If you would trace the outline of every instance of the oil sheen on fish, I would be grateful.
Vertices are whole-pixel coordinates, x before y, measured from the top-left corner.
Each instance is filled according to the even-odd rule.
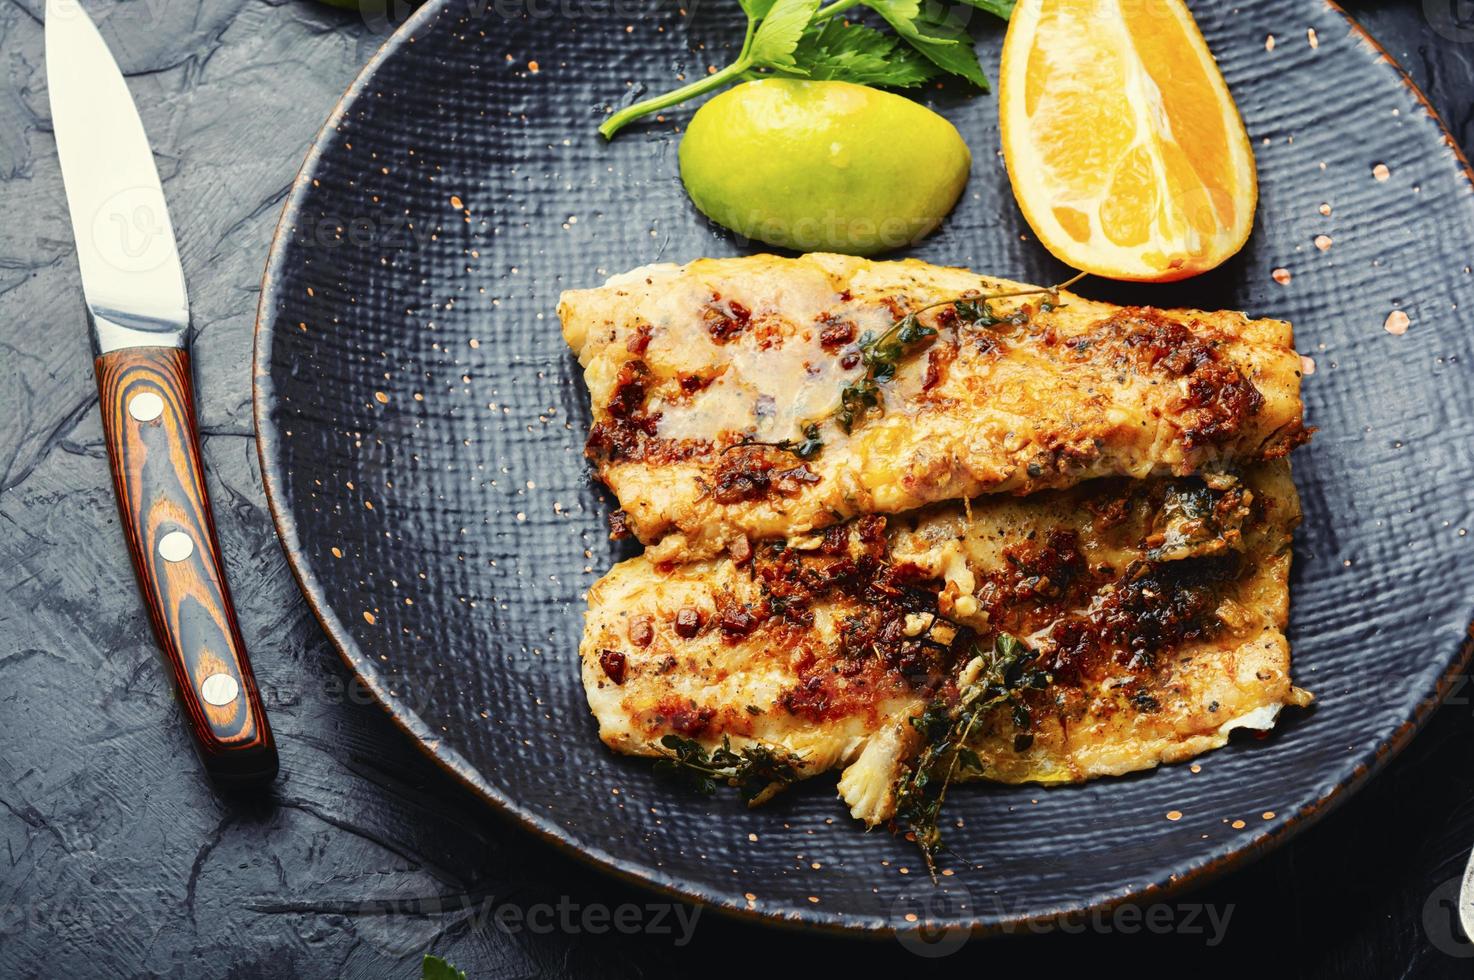
[[[735,749],[759,744],[796,756],[801,777],[843,767],[838,789],[854,816],[873,825],[894,815],[896,780],[920,748],[917,715],[955,699],[975,654],[1003,634],[1022,639],[1049,682],[987,716],[968,741],[977,762],[963,767],[960,778],[1053,783],[1132,771],[1183,759],[1224,744],[1233,728],[1267,729],[1285,704],[1306,704],[1310,696],[1291,685],[1286,637],[1291,534],[1300,512],[1287,461],[1209,477],[1109,478],[1020,498],[996,494],[898,516],[867,515],[820,531],[685,564],[663,566],[644,555],[618,564],[592,588],[581,651],[584,686],[603,741],[623,754],[660,755],[660,738],[673,733],[714,748],[727,737]]]
[[[1281,457],[1305,438],[1299,393],[1300,367],[1289,323],[1229,313],[1113,306],[1066,293],[999,298],[968,314],[946,301],[979,293],[1013,293],[1028,286],[914,261],[877,262],[846,256],[814,254],[792,259],[767,255],[650,266],[613,278],[600,288],[564,292],[559,308],[565,339],[577,354],[592,398],[594,422],[587,446],[599,475],[617,496],[627,525],[658,562],[711,557],[737,541],[792,537],[869,513],[893,514],[937,502],[993,493],[1024,494],[1106,476],[1179,476]],[[877,406],[856,417],[849,432],[834,415],[843,389],[866,374],[863,345],[913,311],[935,334],[909,349],[893,377],[881,383]],[[823,447],[809,459],[760,443],[797,443],[810,422]]]

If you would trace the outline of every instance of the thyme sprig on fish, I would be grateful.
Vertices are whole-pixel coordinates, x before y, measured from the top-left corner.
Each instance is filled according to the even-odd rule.
[[[858,353],[865,370],[861,377],[848,384],[841,390],[839,404],[833,415],[846,433],[851,431],[855,422],[871,409],[880,407],[881,386],[894,377],[905,355],[937,335],[937,329],[919,322],[919,313],[934,307],[929,306],[907,314],[878,337],[867,332],[859,341]]]
[[[975,678],[960,687],[955,705],[931,704],[923,714],[910,720],[925,739],[922,751],[901,775],[895,787],[896,809],[893,825],[909,830],[922,852],[932,879],[936,879],[935,858],[941,847],[940,817],[948,787],[961,768],[981,773],[985,767],[969,742],[977,726],[989,713],[1011,704],[1013,725],[1021,730],[1014,746],[1021,752],[1031,741],[1025,732],[1032,720],[1027,706],[1019,696],[1023,690],[1045,688],[1051,681],[1051,676],[1033,663],[1038,655],[1010,633],[998,633]]]
[[[789,439],[778,441],[762,441],[747,435],[722,450],[723,454],[734,449],[755,446],[774,448],[791,454],[803,460],[808,460],[818,455],[824,446],[819,433],[819,423],[811,422],[804,425],[801,430],[802,439]]]
[[[704,795],[712,795],[720,783],[735,787],[745,801],[752,804],[799,779],[798,757],[766,745],[756,744],[734,751],[725,735],[721,746],[709,752],[696,740],[667,733],[661,740],[661,745],[671,753],[659,759],[654,768],[657,773],[681,780],[692,789]]]
[[[806,422],[801,427],[802,438],[777,441],[759,441],[748,435],[722,452],[744,446],[765,446],[788,452],[805,460],[815,458],[823,449],[821,425],[832,417],[847,434],[860,421],[882,407],[882,386],[894,378],[905,358],[937,335],[937,329],[920,321],[921,314],[944,307],[951,306],[958,321],[978,328],[1004,323],[1019,325],[1027,319],[1028,313],[1022,309],[1004,317],[995,316],[988,305],[991,301],[1033,295],[1047,295],[1050,308],[1058,304],[1058,293],[1082,279],[1087,273],[1082,272],[1054,286],[990,293],[980,291],[930,303],[910,310],[878,336],[868,331],[861,336],[855,350],[865,372],[841,389],[838,404],[828,413]]]
[[[1022,309],[1009,317],[995,317],[987,304],[994,300],[1044,294],[1051,296],[1050,303],[1057,303],[1059,291],[1072,285],[1087,274],[1082,272],[1062,283],[1052,286],[992,293],[978,292],[931,303],[909,311],[878,337],[867,332],[859,341],[858,351],[866,372],[841,390],[839,405],[833,415],[847,434],[869,410],[881,408],[881,385],[893,379],[906,355],[937,334],[936,328],[920,324],[920,314],[950,305],[959,321],[975,327],[992,326],[1003,322],[1020,323],[1028,316]]]

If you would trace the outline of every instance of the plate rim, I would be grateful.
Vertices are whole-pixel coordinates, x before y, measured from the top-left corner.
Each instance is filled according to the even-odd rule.
[[[285,255],[285,233],[299,214],[317,166],[338,127],[385,62],[406,46],[418,30],[441,16],[455,0],[428,0],[388,36],[354,77],[315,136],[291,184],[271,240],[259,292],[252,346],[252,417],[263,487],[278,539],[299,590],[339,657],[382,706],[393,723],[429,758],[500,815],[581,862],[638,887],[698,904],[740,921],[880,940],[908,930],[878,914],[852,917],[810,909],[752,908],[740,897],[707,889],[689,879],[576,842],[566,829],[499,790],[378,678],[372,663],[333,610],[306,556],[293,514],[283,505],[285,475],[274,462],[281,438],[269,415],[275,391],[269,370],[272,347],[277,274]],[[1029,915],[1008,915],[988,922],[975,916],[947,928],[963,927],[974,938],[1014,933],[1108,910],[1124,903],[1161,900],[1201,886],[1276,849],[1350,799],[1406,747],[1474,659],[1473,622],[1437,680],[1398,727],[1357,761],[1350,774],[1257,838],[1239,846],[1215,848],[1180,872],[1142,885],[1125,885],[1086,904],[1070,904]],[[1323,5],[1342,18],[1352,33],[1391,67],[1438,129],[1466,183],[1474,193],[1474,168],[1435,107],[1401,64],[1336,0],[1322,0]]]

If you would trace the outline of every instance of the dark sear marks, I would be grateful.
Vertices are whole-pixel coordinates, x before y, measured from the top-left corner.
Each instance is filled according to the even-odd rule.
[[[647,391],[647,379],[650,372],[644,361],[635,359],[625,363],[622,367],[612,395],[606,407],[608,414],[615,419],[629,419],[642,413]],[[640,332],[631,336],[636,338],[641,337]],[[648,343],[648,333],[642,336]]]
[[[920,390],[924,397],[943,384],[948,366],[957,360],[963,340],[985,355],[1002,356],[1023,334],[1037,333],[1047,347],[1063,343],[1077,360],[1103,360],[1121,368],[1186,384],[1174,417],[1181,419],[1181,442],[1188,450],[1231,443],[1263,408],[1264,396],[1247,376],[1221,353],[1220,345],[1151,308],[1127,308],[1099,322],[1091,332],[1062,342],[1051,327],[1036,328],[1027,307],[1006,318],[990,318],[983,309],[972,320],[960,314],[956,303],[929,314],[934,326],[925,329],[955,336],[926,350]],[[643,359],[653,329],[646,323],[631,332],[625,346],[634,357],[623,364],[604,411],[608,418],[594,423],[585,449],[589,458],[623,462],[672,463],[716,455],[714,498],[725,505],[763,499],[773,487],[786,496],[800,491],[802,484],[818,482],[818,476],[803,468],[769,476],[775,465],[763,456],[731,461],[719,449],[752,441],[740,432],[716,433],[713,439],[667,440],[656,435],[661,415],[644,407],[657,380]],[[854,322],[825,313],[817,319],[819,345],[848,370],[868,361]],[[702,321],[713,341],[723,345],[751,328],[753,314],[741,304],[715,295],[702,312]],[[711,385],[715,376],[692,372],[673,379],[671,398],[694,398]],[[1033,466],[1032,476],[1078,464],[1065,440],[1069,433],[1059,433],[1058,459],[1042,458]],[[1266,447],[1265,458],[1281,456],[1308,440],[1310,432],[1301,427]],[[852,404],[846,417],[856,423],[879,395],[849,390],[842,392]],[[899,368],[900,349],[880,368],[879,384],[887,383]],[[801,443],[795,439],[765,444],[789,453]]]
[[[688,374],[681,376],[679,383],[682,393],[689,395],[694,394],[707,388],[713,381],[715,377],[698,374]]]
[[[644,361],[637,358],[626,362],[621,368],[611,397],[605,408],[608,419],[593,423],[585,447],[585,453],[589,458],[631,462],[672,463],[710,454],[712,444],[704,440],[674,440],[656,437],[660,414],[647,411],[645,405],[649,393],[650,371]]]
[[[1057,621],[1048,634],[1052,649],[1042,661],[1058,684],[1071,688],[1101,677],[1110,662],[1126,668],[1149,670],[1156,666],[1156,658],[1181,643],[1203,637],[1213,628],[1222,584],[1238,577],[1239,555],[1231,554],[1163,563],[1135,561],[1089,613],[1067,616]]]
[[[713,295],[711,301],[702,311],[702,320],[708,334],[715,343],[724,344],[748,329],[751,324],[751,313],[746,307],[735,301],[723,301],[721,295]]]
[[[1089,495],[1098,533],[1110,531],[1141,511],[1149,515],[1137,553],[1147,555],[1174,535],[1195,535],[1202,553],[1175,560],[1132,559],[1124,568],[1088,564],[1077,529],[1057,526],[1006,546],[1003,568],[981,579],[974,592],[988,626],[981,632],[942,617],[937,598],[945,584],[920,567],[893,558],[885,517],[872,515],[826,529],[817,546],[800,550],[775,541],[750,546],[746,556],[763,601],[745,604],[726,592],[714,596],[716,611],[711,623],[726,644],[736,644],[765,629],[769,647],[792,652],[796,682],[777,699],[783,711],[816,723],[876,710],[886,697],[907,693],[944,701],[955,694],[955,678],[969,652],[997,635],[1041,637],[1037,667],[1050,677],[1050,687],[1020,695],[1031,708],[1047,710],[1076,699],[1068,694],[1125,669],[1136,675],[1121,689],[1138,711],[1155,710],[1153,673],[1164,655],[1183,643],[1208,637],[1220,626],[1215,614],[1226,589],[1244,572],[1239,551],[1207,545],[1240,540],[1242,522],[1266,516],[1244,504],[1245,494],[1237,484],[1218,492],[1191,478],[1147,484],[1126,480],[1101,481],[1116,491]],[[838,616],[835,648],[813,640],[814,609],[827,603]],[[677,610],[672,625],[678,637],[692,639],[707,625],[701,613],[690,607]],[[1020,710],[1014,724],[1027,735],[1032,714]],[[675,716],[663,709],[648,721],[653,730]],[[631,624],[631,641],[635,640],[640,624]]]
[[[709,260],[649,270],[644,285],[621,281],[564,294],[558,312],[594,398],[594,429],[587,447],[600,477],[630,510],[630,527],[658,562],[701,560],[722,552],[734,539],[777,540],[871,512],[896,514],[948,500],[997,493],[1024,495],[1110,475],[1182,476],[1227,462],[1251,463],[1281,456],[1302,436],[1299,367],[1289,324],[1235,313],[1113,306],[1063,291],[992,280],[960,270],[813,255],[791,260],[770,256]],[[777,492],[763,489],[763,474],[724,458],[733,447],[761,444],[809,465]]]
[[[1129,361],[1140,373],[1159,375],[1172,380],[1187,379],[1187,395],[1182,399],[1183,443],[1188,448],[1225,443],[1236,437],[1247,421],[1259,413],[1265,402],[1261,393],[1238,367],[1225,360],[1216,342],[1204,340],[1180,322],[1166,318],[1151,308],[1127,309],[1102,322],[1094,332],[1070,342],[1072,348],[1082,359],[1102,355],[1123,366]],[[1307,433],[1298,441],[1284,448],[1286,453],[1309,437]]]
[[[788,713],[818,722],[875,709],[880,700],[897,693],[936,693],[945,682],[952,663],[951,650],[959,631],[940,619],[936,607],[940,583],[915,566],[890,560],[884,517],[870,516],[827,530],[818,549],[801,552],[776,543],[756,549],[753,574],[759,578],[770,618],[782,621],[786,646],[797,646],[813,621],[812,606],[841,597],[854,613],[839,622],[840,650],[815,650],[812,644],[804,645],[794,665],[798,681],[778,699]],[[944,628],[937,632],[907,630],[908,619],[916,615]]]
[[[1101,531],[1120,525],[1134,509],[1152,514],[1139,550],[1144,557],[1132,559],[1123,569],[1086,563],[1076,531],[1059,527],[1040,537],[1011,545],[1004,550],[1006,568],[983,579],[975,593],[992,629],[1018,636],[1029,636],[1047,628],[1044,665],[1060,687],[1077,688],[1104,677],[1110,665],[1151,670],[1158,655],[1185,642],[1206,637],[1215,627],[1220,594],[1243,572],[1240,553],[1233,548],[1242,542],[1242,523],[1265,518],[1261,505],[1250,506],[1240,485],[1214,492],[1197,479],[1147,485],[1117,479],[1117,493],[1096,495],[1090,503]],[[1179,560],[1160,560],[1153,557],[1169,551]]]
[[[724,504],[760,500],[774,494],[787,497],[797,494],[804,486],[816,483],[821,479],[805,462],[794,465],[792,457],[784,453],[769,451],[770,447],[754,445],[736,447],[722,454],[714,473],[715,482],[711,492],[715,500]]]
[[[827,351],[834,351],[852,343],[856,339],[857,333],[856,327],[853,321],[836,319],[826,314],[819,321],[823,324],[820,334],[820,344]]]
[[[600,664],[606,676],[616,685],[623,685],[626,675],[627,659],[621,651],[605,649],[600,651],[599,656]]]

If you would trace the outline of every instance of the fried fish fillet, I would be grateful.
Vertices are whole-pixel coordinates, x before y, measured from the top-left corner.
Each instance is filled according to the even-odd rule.
[[[659,562],[709,557],[737,541],[797,536],[867,513],[897,513],[936,502],[992,493],[1023,494],[1105,476],[1184,475],[1283,456],[1305,438],[1299,394],[1300,364],[1289,323],[1229,313],[1113,306],[1060,292],[1054,305],[1038,295],[995,299],[969,316],[946,301],[980,292],[1005,293],[1032,287],[914,261],[877,262],[847,256],[814,254],[792,259],[767,255],[650,266],[613,278],[600,288],[566,291],[558,307],[565,338],[579,358],[592,398],[594,423],[587,446],[599,475],[618,497],[628,527]],[[937,333],[912,349],[880,388],[878,405],[857,417],[849,433],[834,416],[843,389],[866,375],[862,345],[912,311],[940,304],[917,315]],[[749,443],[797,441],[811,422],[824,447],[811,459],[769,453]]]
[[[1025,642],[1051,681],[987,717],[968,742],[979,762],[962,777],[1052,783],[1122,773],[1181,760],[1223,744],[1234,727],[1269,728],[1283,705],[1307,703],[1309,696],[1291,685],[1286,637],[1291,534],[1300,512],[1287,461],[1256,465],[1236,477],[1107,479],[1021,498],[993,495],[895,517],[865,516],[818,534],[761,544],[734,554],[669,567],[642,556],[620,563],[592,587],[581,650],[583,682],[603,741],[622,754],[660,755],[660,738],[673,734],[713,747],[728,738],[735,749],[757,744],[795,755],[800,777],[844,767],[838,790],[855,817],[873,825],[894,815],[896,779],[919,749],[920,732],[911,721],[928,706],[954,698],[977,649],[1004,632]]]

